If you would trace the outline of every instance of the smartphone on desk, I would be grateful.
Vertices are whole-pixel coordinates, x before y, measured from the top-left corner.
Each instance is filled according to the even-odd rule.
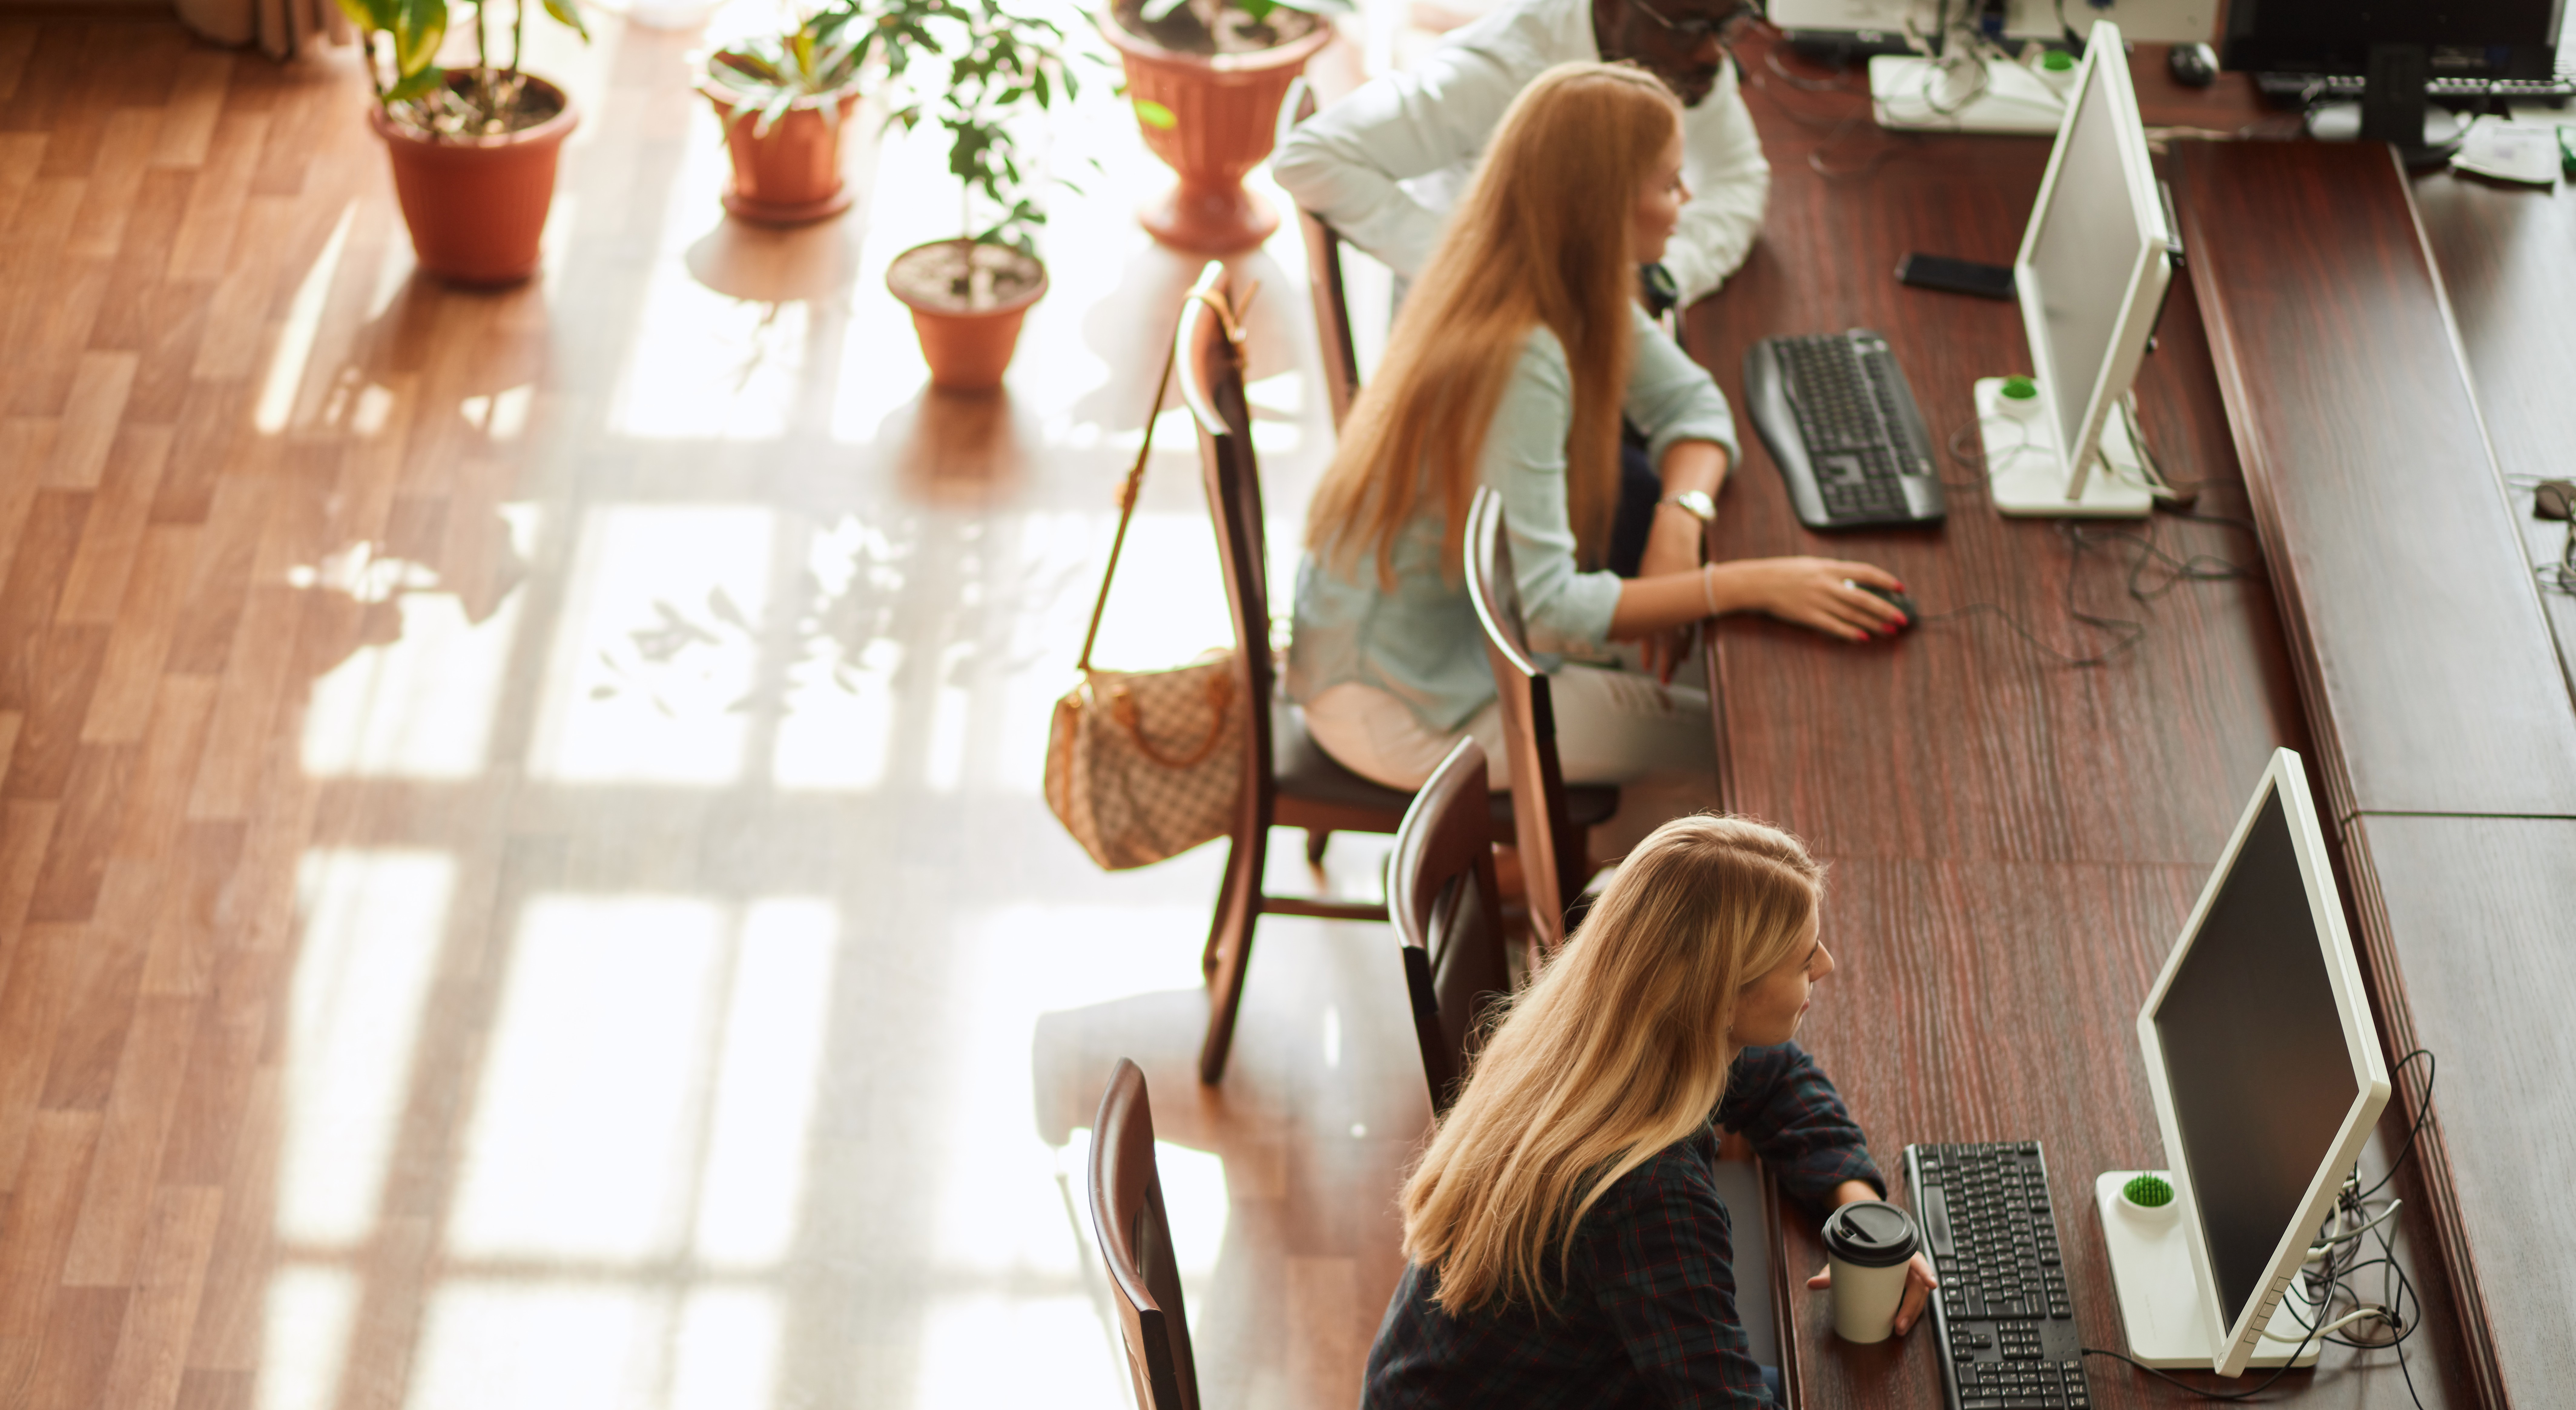
[[[1918,253],[1905,255],[1897,268],[1896,277],[1906,285],[2008,301],[2015,299],[2015,283],[2012,268]]]

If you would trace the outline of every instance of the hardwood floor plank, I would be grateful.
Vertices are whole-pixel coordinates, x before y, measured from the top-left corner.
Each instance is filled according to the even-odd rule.
[[[47,627],[21,655],[29,678],[24,720],[11,756],[5,781],[0,783],[0,798],[62,799],[78,753],[81,726],[104,659],[107,628],[89,625]]]
[[[273,486],[272,476],[252,470],[218,475],[197,547],[193,576],[173,632],[165,670],[179,674],[213,675],[222,673],[234,639]],[[244,456],[273,457],[276,444],[267,438],[256,438]],[[165,476],[165,502],[172,477]]]
[[[15,322],[13,349],[18,355],[12,374],[10,410],[20,414],[61,415],[79,364],[78,350],[87,344],[110,277],[110,260],[64,254],[42,275],[43,285],[29,293],[32,304]]]
[[[134,797],[130,787],[142,746],[133,744],[79,746],[64,791],[56,828],[27,911],[32,922],[64,923],[88,920],[93,915],[116,841],[123,830]]]
[[[76,987],[88,956],[82,927],[27,925],[20,932],[0,994],[0,1189],[16,1189],[36,1119],[62,1011]],[[9,1233],[5,1223],[0,1223],[0,1241]]]
[[[0,235],[13,232],[17,213],[31,186],[41,165],[46,138],[36,133],[0,133]]]
[[[153,342],[149,308],[163,285],[169,247],[183,218],[198,174],[191,169],[147,168],[141,173],[127,201],[118,243],[105,253],[113,256],[113,278],[91,336],[91,348],[143,350]]]
[[[252,586],[248,591],[207,732],[185,814],[191,821],[250,817],[256,802],[255,788],[267,766],[272,741],[271,725],[279,710],[302,619],[300,590],[281,586]]]
[[[0,1404],[23,1407],[33,1402],[38,1368],[59,1289],[59,1277],[82,1190],[93,1156],[101,1116],[91,1111],[37,1112],[25,1139],[25,1159],[0,1217]]]
[[[96,478],[97,495],[86,518],[79,547],[68,569],[55,617],[60,621],[113,623],[126,599],[128,586],[138,566],[152,508],[175,431],[170,426],[128,423],[116,432]]]
[[[49,801],[0,803],[0,975],[6,975],[51,839],[60,804]],[[0,1036],[7,1033],[5,1026],[0,1026]],[[0,1162],[0,1173],[9,1167]]]
[[[258,1376],[251,1371],[190,1368],[183,1372],[175,1410],[254,1410]]]
[[[90,1410],[100,1403],[133,1294],[126,1288],[65,1287],[54,1293],[40,1353],[30,1372],[25,1400],[18,1402],[33,1410]]]
[[[211,381],[182,377],[183,392],[170,460],[150,518],[160,524],[202,524],[208,519],[218,482],[234,454],[235,444],[248,420],[249,393],[245,380]],[[213,295],[212,285],[172,286],[174,298],[183,286],[196,305],[186,319],[200,333]]]
[[[280,276],[278,243],[290,228],[295,214],[293,203],[282,197],[255,197],[245,201],[236,218],[243,249],[259,251],[256,256],[232,261],[217,281],[191,372],[192,377],[214,379],[257,378],[266,373],[275,331],[270,317]]]
[[[279,1072],[275,1067],[261,1067],[247,1084],[237,1124],[230,1128],[232,1155],[220,1178],[226,1189],[256,1194],[227,1200],[219,1221],[196,1322],[190,1334],[187,1362],[189,1368],[249,1372],[259,1369],[265,1286],[273,1258],[274,1185],[281,1132]]]
[[[92,495],[77,491],[47,490],[33,494],[5,584],[0,586],[0,708],[25,708],[34,696],[33,653],[38,640],[53,620],[61,589],[85,526]]]
[[[121,107],[109,112],[80,209],[66,238],[66,249],[75,254],[106,256],[117,253],[155,145],[163,115],[158,107]]]
[[[80,354],[55,438],[54,453],[43,475],[47,487],[89,489],[97,487],[122,418],[139,360],[133,352],[92,352]]]
[[[141,261],[131,252],[118,258],[118,285],[101,309],[101,327],[93,330],[93,346],[130,345],[140,356],[134,387],[129,395],[128,416],[145,424],[178,424],[186,415],[190,398],[200,384],[190,375],[212,302],[214,285],[203,282],[166,282],[138,277],[128,289],[123,272]],[[111,338],[103,328],[110,316],[125,317],[130,309],[133,331]],[[155,172],[152,180],[182,183],[192,178],[186,172]],[[184,188],[171,193],[172,205],[185,200]],[[226,395],[238,399],[237,388]]]
[[[139,999],[114,1079],[88,1188],[66,1259],[63,1281],[72,1286],[124,1286],[146,1281],[147,1234],[155,1215],[161,1152],[186,1072],[198,1000],[166,997]],[[149,869],[133,867],[148,878]]]
[[[0,107],[9,104],[17,91],[26,65],[35,45],[37,26],[21,22],[0,26]]]
[[[233,1168],[242,1151],[242,1126],[254,1098],[272,1014],[266,995],[250,992],[240,980],[244,973],[259,972],[235,958],[208,956],[207,977],[198,991],[205,1000],[197,1012],[182,1092],[162,1152],[157,1178],[165,1186],[199,1186],[243,1190]],[[241,824],[207,825],[203,840],[210,856],[229,865],[240,856]],[[199,890],[208,890],[206,869],[201,864],[191,875]],[[251,1193],[257,1201],[271,1200],[271,1193],[263,1189]],[[194,919],[209,923],[212,917],[201,914]]]
[[[152,164],[163,167],[196,168],[205,165],[237,56],[225,51],[198,49],[180,57],[173,86],[156,139]]]
[[[198,682],[209,700],[214,683],[207,676],[163,675],[173,635],[195,567],[201,530],[195,525],[153,525],[145,531],[128,583],[124,610],[116,617],[102,670],[82,731],[85,743],[133,742],[145,739],[161,695],[185,683]],[[147,773],[139,782],[146,787],[153,776]]]
[[[90,924],[80,928],[85,949],[76,980],[62,997],[63,1008],[47,1061],[45,1085],[38,1104],[45,1111],[100,1111],[105,1108],[136,1009],[147,936],[129,924]]]
[[[26,524],[38,490],[38,475],[20,473],[0,475],[0,582],[5,582],[14,565]],[[59,423],[52,417],[0,417],[0,464],[15,466],[43,465],[49,462]]]
[[[235,87],[226,97],[225,110],[217,117],[198,180],[193,184],[188,208],[171,247],[166,277],[177,280],[221,280],[232,266],[236,232],[270,122],[268,114],[235,111],[242,89]]]
[[[202,1187],[165,1187],[155,1192],[146,1236],[139,1259],[140,1277],[99,1405],[120,1410],[173,1410],[182,1394],[188,1337],[197,1316],[206,1267],[224,1199],[221,1190]]]

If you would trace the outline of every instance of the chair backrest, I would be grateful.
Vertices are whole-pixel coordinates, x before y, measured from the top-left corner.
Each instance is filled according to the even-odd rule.
[[[1341,260],[1342,237],[1322,218],[1300,207],[1297,214],[1308,261],[1308,278],[1322,360],[1325,388],[1336,429],[1342,426],[1359,389],[1360,381]],[[1292,126],[1314,115],[1318,108],[1313,92],[1301,75],[1292,89],[1278,136],[1283,140]]]
[[[1258,468],[1252,444],[1250,412],[1244,389],[1239,312],[1222,262],[1209,261],[1184,304],[1176,333],[1175,377],[1198,432],[1205,492],[1234,623],[1238,698],[1247,712],[1244,806],[1266,817],[1273,791],[1270,699],[1275,686],[1266,577],[1266,539]]]
[[[1400,939],[1418,1040],[1435,1116],[1448,1110],[1481,1043],[1495,1003],[1511,990],[1501,907],[1493,861],[1486,753],[1473,739],[1462,740],[1417,793],[1396,834],[1388,869],[1389,912]]]
[[[1155,1141],[1144,1075],[1131,1060],[1120,1059],[1094,1122],[1088,1182],[1096,1235],[1110,1276],[1138,1410],[1196,1410],[1199,1398],[1182,1294],[1154,1152]]]
[[[1492,488],[1482,488],[1474,500],[1467,525],[1464,568],[1467,586],[1485,635],[1487,654],[1498,692],[1511,787],[1517,844],[1531,923],[1544,950],[1563,943],[1567,907],[1573,903],[1588,875],[1585,835],[1571,824],[1558,753],[1549,679],[1530,653],[1522,620],[1501,498]]]

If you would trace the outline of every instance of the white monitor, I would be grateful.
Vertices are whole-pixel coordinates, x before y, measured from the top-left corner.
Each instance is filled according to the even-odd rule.
[[[2003,33],[2007,39],[2056,39],[2070,27],[2081,40],[2099,20],[2113,21],[2132,40],[2169,43],[2210,42],[2216,36],[2218,0],[2091,0],[2060,5],[2053,0],[2007,0]],[[1837,31],[1903,36],[1910,18],[1918,32],[1927,32],[1940,20],[1937,0],[1770,0],[1767,17],[1783,30],[1799,32]],[[1953,17],[1964,10],[1963,0],[1951,0],[1946,9]]]
[[[1985,379],[1976,388],[1992,498],[1999,512],[2010,515],[2141,517],[2153,507],[2156,479],[2140,440],[2127,396],[2148,345],[2172,276],[2174,245],[2117,25],[2099,21],[2093,26],[2015,264],[2016,291],[2035,371],[2036,396],[2006,379]]]
[[[2169,1169],[2176,1229],[2188,1251],[2197,1305],[2167,1312],[2174,1330],[2204,1333],[2208,1367],[2226,1376],[2243,1373],[2273,1329],[2268,1362],[2285,1361],[2302,1332],[2281,1306],[2305,1301],[2295,1286],[2310,1249],[2390,1096],[2391,1085],[2298,754],[2278,748],[2138,1016],[2137,1029]],[[2154,1310],[2132,1306],[2141,1269],[2114,1249],[2114,1270],[2133,1344],[2157,1321]],[[2129,1222],[2106,1208],[2106,1233],[2117,1241]]]

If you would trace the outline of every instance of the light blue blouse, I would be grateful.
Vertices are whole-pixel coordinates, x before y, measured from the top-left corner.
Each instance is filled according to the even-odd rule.
[[[1394,587],[1382,587],[1375,553],[1355,554],[1345,575],[1309,551],[1299,567],[1286,685],[1293,698],[1306,702],[1334,685],[1358,681],[1404,699],[1431,730],[1455,731],[1496,695],[1478,622],[1462,578],[1443,573],[1443,511],[1433,502],[1400,531],[1393,553]],[[1543,325],[1531,330],[1488,431],[1480,462],[1481,479],[1504,500],[1517,587],[1531,646],[1551,671],[1565,658],[1603,659],[1621,582],[1611,571],[1578,572],[1564,481],[1573,392],[1567,356],[1558,338]],[[1648,435],[1650,463],[1660,467],[1665,450],[1679,440],[1706,440],[1725,447],[1731,465],[1740,459],[1730,409],[1711,378],[1638,308],[1630,329],[1637,348],[1623,401],[1628,419]]]

